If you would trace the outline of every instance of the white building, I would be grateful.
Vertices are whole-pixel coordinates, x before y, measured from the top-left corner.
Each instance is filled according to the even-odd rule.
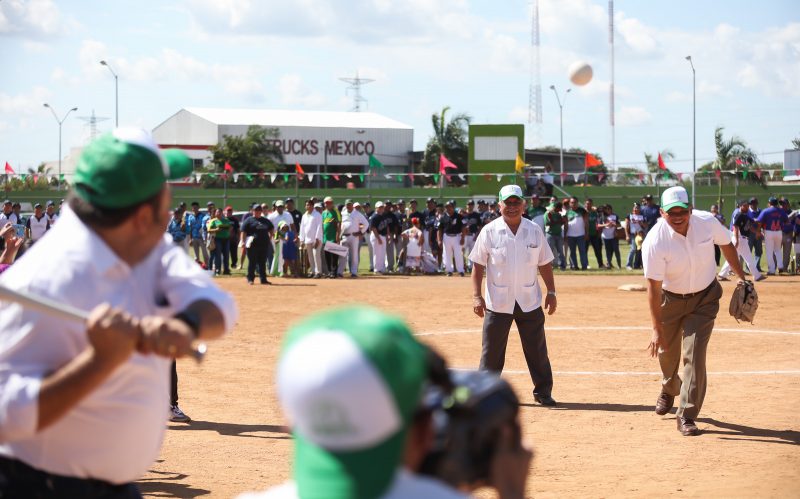
[[[256,125],[278,129],[279,134],[276,143],[282,151],[285,165],[300,164],[306,173],[325,173],[330,174],[367,172],[370,154],[386,167],[381,173],[407,172],[410,166],[413,147],[413,127],[371,112],[290,111],[282,110],[191,108],[183,108],[153,129],[153,138],[162,147],[176,147],[182,149],[200,165],[210,161],[209,147],[217,144],[226,136],[244,135],[250,125]],[[384,184],[386,179],[380,175],[380,181],[371,185]],[[232,165],[235,171],[238,165]]]

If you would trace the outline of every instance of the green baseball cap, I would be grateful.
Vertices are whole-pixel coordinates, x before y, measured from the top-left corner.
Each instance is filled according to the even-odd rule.
[[[119,209],[132,206],[153,196],[161,190],[166,181],[190,176],[192,169],[192,161],[185,153],[177,149],[160,150],[147,131],[137,128],[118,128],[97,138],[84,149],[77,163],[73,188],[77,195],[94,206],[111,209]]]
[[[365,306],[351,306],[321,312],[306,319],[289,331],[283,346],[277,374],[278,393],[283,410],[292,428],[295,452],[293,474],[299,497],[368,498],[380,497],[390,486],[402,459],[406,434],[418,405],[427,373],[426,349],[412,335],[408,327],[401,319]]]

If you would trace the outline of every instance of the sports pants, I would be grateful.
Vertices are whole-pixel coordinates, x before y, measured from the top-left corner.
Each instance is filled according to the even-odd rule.
[[[764,232],[765,250],[768,269],[768,273],[773,274],[776,272],[776,265],[779,270],[783,270],[782,241],[782,231],[765,230]]]
[[[707,348],[719,307],[719,301],[722,295],[722,288],[716,280],[707,288],[691,297],[683,297],[663,290],[661,309],[662,325],[666,349],[658,354],[662,375],[662,390],[669,395],[681,397],[676,416],[694,419],[698,418],[705,396],[707,383],[706,374],[706,358]],[[677,376],[681,358],[683,362],[682,376]]]
[[[311,271],[312,275],[322,275],[322,247],[314,248],[314,242],[311,243],[306,243],[305,251],[311,264]]]
[[[735,248],[739,256],[743,258],[748,268],[754,279],[759,279],[762,275],[756,267],[755,260],[751,253],[747,239],[748,238],[740,237]],[[730,273],[731,269],[730,263],[726,261],[719,273],[719,276],[725,277]]]
[[[380,236],[381,242],[379,243],[374,233],[370,233],[370,238],[373,248],[373,264],[374,272],[383,273],[386,271],[386,248],[388,240],[386,236]]]
[[[456,235],[444,234],[443,236],[444,256],[446,272],[451,273],[453,272],[453,260],[455,260],[455,268],[457,272],[462,273],[464,272],[464,261],[461,240],[461,235]]]
[[[358,275],[360,239],[359,236],[351,235],[344,235],[341,244],[348,248],[348,254],[346,258],[340,257],[338,271],[339,275],[343,275],[345,270],[346,265],[349,265],[351,275]]]
[[[463,253],[466,260],[467,269],[470,271],[472,270],[472,263],[469,259],[469,255],[474,247],[477,236],[476,234],[468,234],[465,238],[465,243],[463,249]]]
[[[396,262],[395,247],[395,243],[392,235],[388,235],[390,236],[382,237],[384,244],[384,250],[386,257],[386,267],[390,272],[394,270],[395,260]]]

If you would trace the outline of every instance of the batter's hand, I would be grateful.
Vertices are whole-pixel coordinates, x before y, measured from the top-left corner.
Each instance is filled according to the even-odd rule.
[[[525,497],[525,488],[533,456],[533,452],[530,446],[520,442],[519,432],[506,425],[502,430],[498,440],[496,450],[491,463],[490,474],[491,485],[496,489],[501,499],[520,499]]]
[[[146,316],[140,320],[141,338],[137,347],[140,353],[147,354],[153,353],[160,356],[172,358],[180,358],[191,354],[194,335],[190,327],[183,321],[177,319],[154,316]]]
[[[658,356],[658,354],[666,351],[668,349],[664,343],[663,332],[661,331],[661,327],[654,327],[650,342],[647,348],[649,355],[654,358]]]
[[[117,308],[112,308],[109,304],[105,303],[94,308],[90,313],[87,323],[87,333],[90,344],[99,359],[112,365],[119,365],[126,361],[135,350],[139,336],[139,326],[138,321],[125,311]]]
[[[555,295],[547,294],[545,300],[545,307],[547,310],[548,315],[552,315],[555,313],[557,306],[557,299]]]
[[[483,318],[485,314],[485,302],[482,296],[473,297],[473,311],[478,317]]]

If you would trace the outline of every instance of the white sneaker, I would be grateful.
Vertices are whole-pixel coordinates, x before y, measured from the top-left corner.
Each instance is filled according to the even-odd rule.
[[[169,420],[172,422],[190,422],[191,418],[187,415],[176,405],[170,406]]]
[[[631,271],[634,269],[630,266],[628,266],[625,268],[629,271]]]

